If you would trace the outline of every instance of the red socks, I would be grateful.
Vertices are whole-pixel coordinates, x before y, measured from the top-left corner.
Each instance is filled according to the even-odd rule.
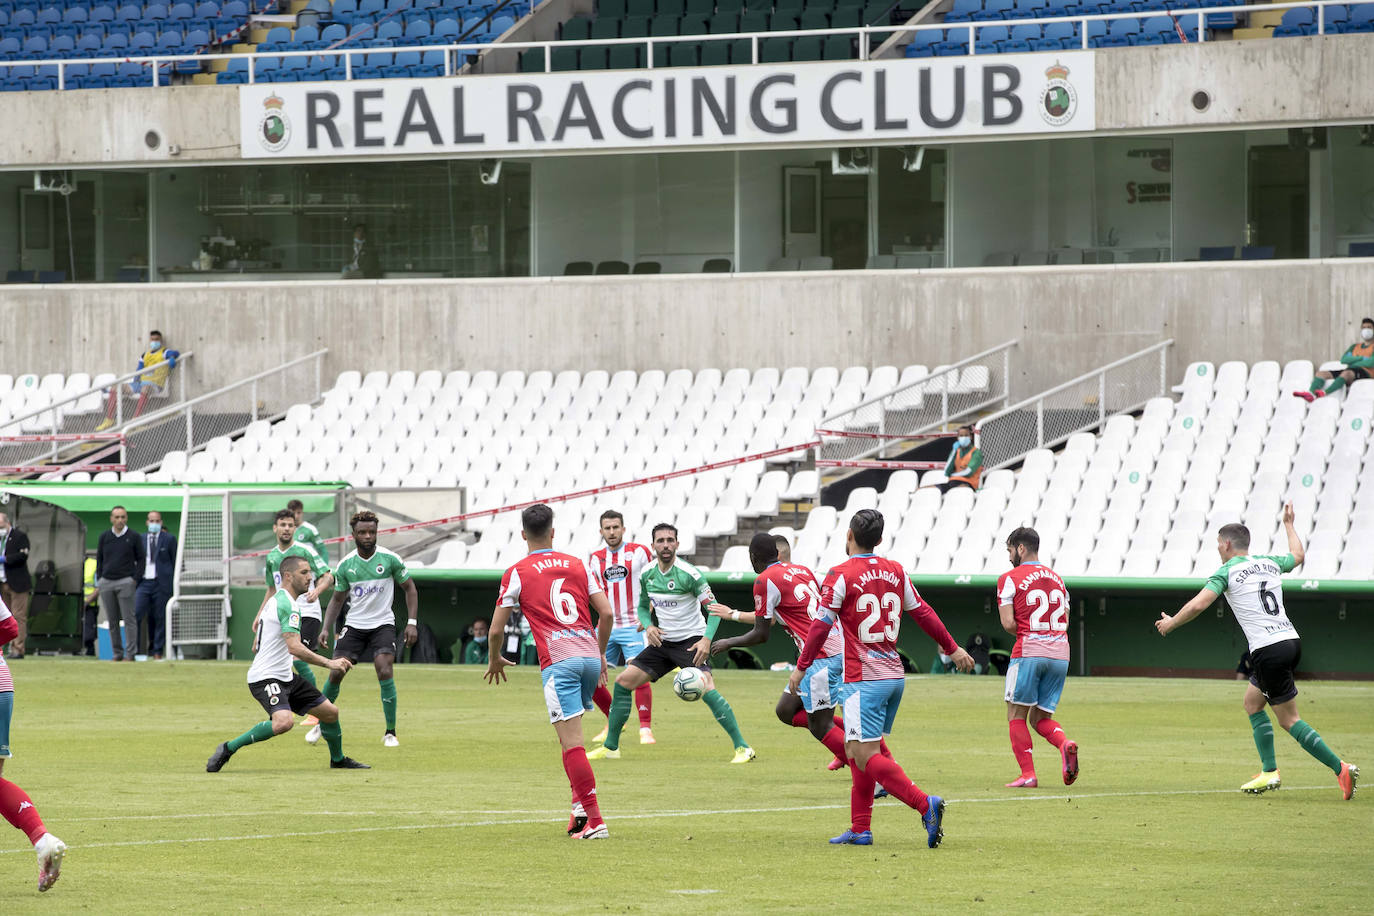
[[[843,732],[841,728],[837,726],[833,726],[821,740],[821,743],[837,757],[843,760],[847,760],[847,753],[845,747],[845,741]]]
[[[846,758],[851,772],[851,830],[857,834],[871,829],[871,822],[875,781],[871,772],[864,772],[858,767],[855,758]]]
[[[792,726],[798,728],[805,728],[809,729],[809,719],[808,715],[804,709],[800,709],[795,713],[791,723]]]
[[[1009,721],[1009,734],[1012,748],[1023,777],[1034,777],[1035,773],[1032,752],[1032,742],[1025,719],[1015,718]]]
[[[884,739],[880,737],[879,742],[879,752],[881,755],[890,759],[895,759],[892,754]]]
[[[47,831],[29,796],[17,785],[0,777],[0,812],[11,825],[25,833],[31,843],[36,844]]]
[[[1038,734],[1057,748],[1062,748],[1067,739],[1061,726],[1055,721],[1051,719],[1042,719],[1036,722],[1035,727]],[[1031,741],[1027,734],[1027,747]],[[1023,731],[1026,729],[1023,724]]]
[[[603,715],[609,717],[609,712],[612,699],[610,691],[604,686],[598,686],[594,692],[593,697],[594,702]]]
[[[578,747],[563,751],[562,755],[563,765],[571,786],[574,799],[582,804],[590,825],[596,825],[602,821],[596,793],[595,777],[584,748]]]
[[[634,697],[638,712],[640,727],[645,728],[650,727],[651,723],[652,704],[653,696],[651,684],[645,684],[635,690]],[[606,699],[609,705],[609,694]]]
[[[880,784],[894,797],[899,799],[923,815],[929,810],[927,795],[908,778],[899,764],[891,757],[877,754],[869,759],[867,766],[870,790],[873,782]]]

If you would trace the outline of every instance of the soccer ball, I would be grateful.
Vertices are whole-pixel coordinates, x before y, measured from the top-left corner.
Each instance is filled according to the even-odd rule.
[[[687,701],[696,701],[702,698],[706,690],[706,679],[704,674],[699,668],[689,667],[680,670],[675,676],[673,682],[673,690],[680,699]]]

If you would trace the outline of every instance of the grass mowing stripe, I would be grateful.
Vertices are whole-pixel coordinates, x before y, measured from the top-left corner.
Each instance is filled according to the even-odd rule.
[[[133,847],[171,844],[251,841],[414,830],[443,830],[563,822],[564,816],[543,817],[421,824],[376,826],[316,831],[298,831],[269,834],[175,838],[80,844],[72,846],[79,849]],[[1005,803],[1036,801],[1070,801],[1088,798],[1107,798],[1185,796],[1236,793],[1236,789],[1198,789],[1188,790],[1119,792],[1055,795],[1034,795],[973,799],[946,799],[947,804]],[[845,809],[850,806],[842,804],[647,812],[613,815],[607,821],[750,814],[789,813]],[[180,818],[180,815],[93,818],[89,820],[130,820],[154,818]],[[1287,792],[1327,790],[1329,786],[1283,787]],[[32,848],[0,850],[0,854],[32,852]]]

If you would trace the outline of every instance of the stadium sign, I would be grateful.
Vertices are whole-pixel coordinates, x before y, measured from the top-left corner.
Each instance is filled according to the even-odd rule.
[[[774,145],[856,145],[868,142],[938,141],[960,137],[1093,132],[1094,128],[1094,51],[1064,53],[618,71],[243,85],[240,90],[241,154],[246,158],[315,158],[333,156],[461,155]]]

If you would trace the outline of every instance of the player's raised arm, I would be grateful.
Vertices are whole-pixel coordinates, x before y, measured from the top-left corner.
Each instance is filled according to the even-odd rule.
[[[757,645],[767,642],[771,629],[771,620],[765,610],[774,607],[779,596],[775,589],[770,592],[767,580],[762,577],[755,580],[753,595],[756,612],[751,614],[743,614],[722,604],[712,604],[709,611],[720,620],[728,615],[732,620],[738,622],[747,616],[753,625],[751,629],[745,633],[737,636],[713,641],[711,655],[717,655],[735,648]]]
[[[904,575],[905,585],[903,597],[903,607],[906,612],[955,664],[957,670],[964,672],[971,671],[974,666],[973,660],[964,649],[957,644],[936,612],[918,593],[908,578]]]
[[[1208,584],[1188,602],[1173,616],[1161,612],[1160,619],[1155,622],[1155,626],[1162,637],[1170,632],[1191,621],[1214,603],[1222,592],[1213,590],[1210,578]]]
[[[1300,537],[1295,528],[1295,512],[1293,504],[1290,502],[1285,505],[1283,512],[1283,522],[1288,541],[1289,553],[1294,557],[1294,567],[1302,565],[1305,559],[1305,551]]]

